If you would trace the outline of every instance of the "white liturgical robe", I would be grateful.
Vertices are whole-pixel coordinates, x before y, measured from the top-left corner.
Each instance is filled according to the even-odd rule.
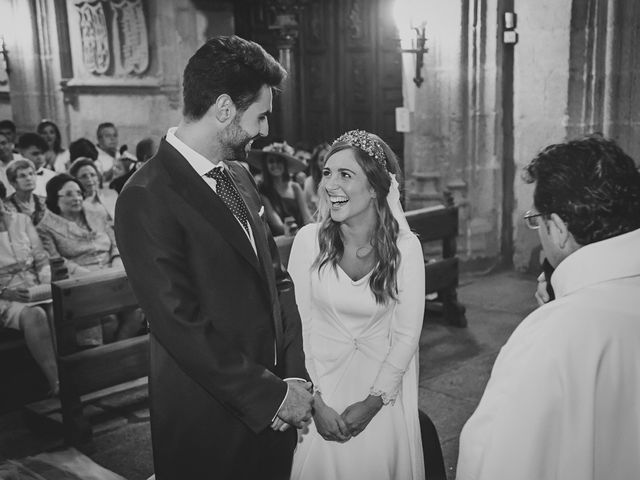
[[[457,471],[457,480],[547,480],[627,480],[640,478],[640,229],[632,232],[582,247],[559,264],[551,280],[557,299],[537,309],[520,324],[500,352],[480,404],[462,430]]]

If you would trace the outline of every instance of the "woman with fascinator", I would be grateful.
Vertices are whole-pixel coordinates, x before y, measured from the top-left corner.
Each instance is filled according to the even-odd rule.
[[[304,346],[308,371],[315,385],[313,422],[300,435],[300,442],[294,455],[292,479],[425,479],[418,415],[418,344],[424,312],[424,273],[422,248],[418,238],[410,231],[401,207],[396,175],[400,174],[397,159],[387,144],[375,135],[359,130],[346,132],[334,142],[327,154],[319,190],[319,222],[303,227],[294,239],[289,265],[302,322]],[[276,422],[271,428],[286,428]]]
[[[285,219],[291,216],[295,221],[297,226],[301,227],[311,222],[312,218],[306,206],[302,189],[293,179],[292,175],[304,170],[305,166],[303,162],[294,157],[294,149],[285,142],[281,143],[276,142],[269,145],[260,150],[250,150],[247,160],[249,164],[262,171],[262,179],[257,185],[264,204],[266,219],[271,231],[274,236],[286,234]]]

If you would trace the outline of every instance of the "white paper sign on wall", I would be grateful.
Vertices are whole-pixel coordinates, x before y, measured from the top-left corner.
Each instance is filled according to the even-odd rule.
[[[405,107],[397,107],[395,110],[396,127],[396,131],[403,133],[411,132],[411,113],[409,109]]]

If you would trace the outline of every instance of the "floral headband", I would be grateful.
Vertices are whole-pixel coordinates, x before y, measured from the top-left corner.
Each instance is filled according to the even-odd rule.
[[[352,130],[345,133],[339,137],[333,142],[332,146],[338,143],[345,143],[353,147],[358,148],[374,159],[386,169],[386,156],[380,144],[367,132],[363,130]]]

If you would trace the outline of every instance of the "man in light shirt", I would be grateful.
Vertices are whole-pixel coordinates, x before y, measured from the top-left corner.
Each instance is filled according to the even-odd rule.
[[[118,156],[118,131],[114,124],[110,122],[100,123],[97,129],[97,141],[98,156],[95,162],[98,170],[102,176],[104,182],[109,182],[113,176],[113,170],[114,164]]]
[[[537,231],[546,257],[554,268],[551,281],[556,298],[537,309],[521,323],[501,350],[480,403],[462,430],[457,472],[457,480],[533,480],[548,479],[583,480],[640,478],[640,247],[640,177],[633,160],[612,141],[593,135],[585,139],[549,146],[536,156],[526,168],[526,182],[535,184],[533,208],[525,214],[526,225]]]

